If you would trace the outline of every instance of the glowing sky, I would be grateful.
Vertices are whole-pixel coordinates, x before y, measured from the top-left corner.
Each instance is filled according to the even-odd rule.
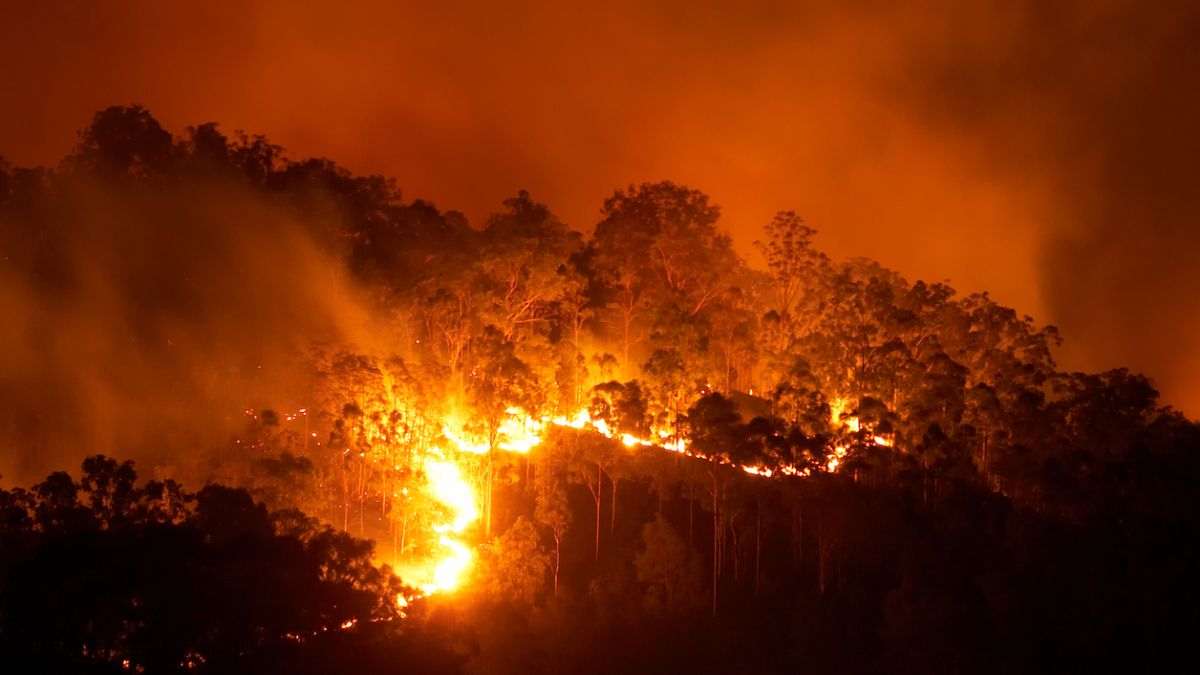
[[[556,2],[0,2],[0,154],[17,166],[57,162],[96,109],[140,102],[173,132],[207,121],[268,136],[294,156],[327,156],[355,171],[394,175],[406,196],[465,211],[474,223],[522,187],[578,229],[591,229],[604,197],[625,183],[668,178],[705,191],[724,208],[724,220],[744,254],[774,210],[794,209],[820,231],[817,244],[836,257],[870,256],[914,279],[948,280],[963,292],[987,290],[1003,302],[1063,328],[1065,367],[1095,369],[1124,365],[1148,372],[1176,405],[1200,411],[1200,304],[1198,176],[1200,97],[1196,92],[1200,11],[1195,3],[1071,2],[612,2],[579,4]]]

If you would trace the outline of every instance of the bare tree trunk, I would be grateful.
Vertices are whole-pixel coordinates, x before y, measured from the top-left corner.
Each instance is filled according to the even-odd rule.
[[[401,522],[400,535],[400,555],[404,555],[406,549],[407,527],[409,515],[406,511]]]
[[[761,547],[761,499],[756,503],[756,528],[755,551],[755,597],[759,595],[760,583]]]
[[[713,553],[712,576],[712,616],[716,617],[717,611],[717,599],[718,585],[719,563],[719,552],[718,537],[719,527],[717,514],[714,509],[713,521]],[[714,507],[715,509],[715,497],[714,499]]]
[[[819,512],[817,536],[818,542],[818,590],[823,595],[826,589],[831,555],[838,545],[839,537],[834,533],[829,533],[824,526],[823,514]],[[841,570],[835,570],[839,575]]]
[[[618,484],[620,479],[615,477],[610,474],[610,482],[612,486],[610,524],[610,535],[615,529],[615,520],[617,508],[617,494]]]
[[[553,591],[555,596],[557,596],[561,556],[561,536],[559,528],[555,527],[553,530],[555,541],[555,561],[553,583]]]
[[[740,580],[741,568],[741,543],[739,535],[731,519],[729,526],[729,531],[732,537],[733,545],[733,572],[735,584]]]
[[[689,486],[689,493],[688,502],[689,510],[688,512],[689,518],[688,541],[689,551],[694,547],[694,506],[695,502],[693,490],[693,487]]]
[[[486,493],[487,493],[485,505],[486,518],[485,535],[490,539],[492,528],[492,513],[493,491],[493,460],[491,451],[489,451],[487,456],[486,475]]]
[[[825,590],[826,554],[823,533],[822,520],[819,515],[818,520],[818,530],[817,534],[818,540],[817,554],[818,580],[818,592],[823,595]]]
[[[803,526],[804,524],[803,509],[802,507],[798,510],[797,517],[797,548],[798,562],[803,565],[804,541],[804,533]]]
[[[337,507],[334,486],[333,488],[332,482],[326,476],[324,480],[329,512],[329,523],[336,523]]]
[[[718,508],[717,481],[715,458],[712,468],[713,487],[712,492],[713,522],[713,558],[712,581],[712,616],[717,616],[718,596],[718,578],[720,567],[720,555],[719,538],[721,530]]]
[[[597,479],[595,496],[596,504],[595,543],[595,560],[598,560],[600,547],[601,515],[602,493],[603,463],[597,462]]]
[[[342,475],[342,491],[343,531],[348,532],[349,517],[351,505],[350,498],[350,477],[347,469],[343,466]]]

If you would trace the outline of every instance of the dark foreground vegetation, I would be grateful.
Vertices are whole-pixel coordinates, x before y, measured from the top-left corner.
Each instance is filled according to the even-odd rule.
[[[217,673],[312,672],[443,672],[457,660],[441,644],[415,639],[416,625],[401,627],[396,596],[404,590],[396,577],[371,565],[372,544],[322,526],[296,511],[270,512],[245,492],[212,484],[192,495],[170,480],[137,484],[133,464],[96,456],[84,461],[81,482],[60,471],[28,490],[0,491],[0,656],[7,672],[212,672]]]
[[[1058,335],[981,294],[959,298],[947,284],[912,283],[871,261],[832,262],[813,247],[814,232],[792,213],[779,213],[761,245],[766,271],[745,266],[718,227],[719,210],[703,193],[667,182],[621,189],[605,202],[593,236],[572,231],[523,191],[478,229],[424,201],[405,202],[389,180],[354,175],[326,160],[291,161],[262,137],[228,137],[206,124],[176,139],[139,107],[100,112],[58,170],[0,167],[1,298],[11,327],[1,333],[9,375],[0,381],[0,429],[7,465],[20,469],[113,447],[135,457],[153,479],[138,483],[132,465],[93,455],[74,478],[64,473],[0,491],[0,665],[5,672],[968,673],[1192,671],[1199,618],[1200,428],[1160,402],[1150,380],[1126,371],[1062,373],[1051,356]],[[432,526],[446,515],[427,492],[424,462],[432,448],[457,462],[479,496],[482,515],[467,535],[479,552],[464,588],[399,606],[402,582],[380,560],[404,564],[436,554]],[[551,426],[528,455],[500,451],[497,440],[515,410],[538,420],[585,410],[615,433],[688,445],[690,455],[626,445],[591,431]],[[454,452],[445,430],[483,440],[485,453]]]
[[[132,466],[99,456],[85,461],[80,482],[57,472],[29,490],[0,491],[0,657],[7,672],[57,672],[363,673],[956,672],[1187,672],[1196,626],[1197,501],[1194,488],[1196,439],[1150,435],[1128,458],[1103,469],[1114,492],[1093,495],[1096,506],[1078,504],[1071,518],[1016,506],[1007,498],[956,478],[944,482],[935,500],[923,501],[917,474],[897,485],[863,485],[843,475],[775,482],[729,473],[727,516],[739,530],[726,558],[717,617],[710,614],[707,557],[699,543],[711,537],[711,519],[696,517],[689,548],[689,502],[678,496],[660,505],[649,474],[632,473],[621,482],[623,507],[596,560],[590,536],[567,537],[557,595],[548,585],[551,557],[524,516],[485,551],[475,582],[455,596],[435,597],[398,608],[399,578],[372,564],[372,544],[320,525],[296,511],[269,511],[243,491],[210,484],[194,495],[170,481],[136,484]],[[586,522],[591,495],[572,493],[577,519]]]

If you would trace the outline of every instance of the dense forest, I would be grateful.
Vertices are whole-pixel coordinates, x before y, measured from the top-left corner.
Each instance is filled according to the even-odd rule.
[[[388,178],[355,175],[327,159],[291,159],[268,139],[200,124],[175,137],[137,106],[101,110],[57,169],[0,167],[0,305],[12,320],[0,333],[0,444],[9,473],[59,468],[41,481],[0,486],[0,661],[16,672],[747,672],[1160,672],[1189,669],[1198,611],[1200,426],[1160,402],[1150,379],[1130,371],[1062,372],[1053,360],[1058,334],[983,294],[961,296],[946,283],[913,282],[871,260],[833,261],[816,247],[817,232],[790,210],[766,224],[753,265],[734,250],[717,206],[703,192],[668,181],[617,188],[582,233],[522,190],[478,226],[420,199],[407,200]]]

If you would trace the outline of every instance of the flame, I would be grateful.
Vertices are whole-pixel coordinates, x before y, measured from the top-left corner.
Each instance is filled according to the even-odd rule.
[[[830,473],[838,472],[837,471],[848,451],[848,449],[844,446],[840,445],[834,447],[832,455],[828,459],[826,465],[826,471]]]
[[[460,451],[472,454],[481,455],[485,454],[490,451],[489,445],[485,442],[476,441],[468,438],[463,434],[455,430],[451,424],[445,424],[442,428],[442,432],[446,439],[450,441]]]
[[[541,432],[545,424],[540,420],[536,420],[524,411],[517,408],[510,408],[506,410],[508,417],[499,425],[497,447],[506,451],[524,454],[542,443]]]
[[[552,417],[538,417],[521,408],[508,408],[490,440],[472,435],[460,414],[447,415],[440,422],[444,445],[433,444],[417,455],[422,463],[426,494],[445,509],[446,517],[431,527],[436,537],[431,558],[423,563],[408,563],[409,577],[419,592],[407,597],[402,594],[397,597],[397,605],[403,609],[416,597],[453,591],[461,586],[476,554],[464,534],[481,516],[476,488],[464,476],[460,463],[462,455],[483,455],[495,451],[526,454],[543,443],[546,429],[552,425],[594,432],[618,442],[627,448],[651,447],[694,457],[686,440],[668,429],[655,428],[648,439],[611,427],[604,419],[593,419],[587,409]],[[750,476],[811,476],[812,469],[786,465],[774,466],[729,464]],[[837,399],[831,405],[831,420],[835,426],[857,433],[861,427],[857,417],[846,414],[847,400]],[[822,469],[832,473],[842,467],[849,447],[837,445]],[[367,430],[372,442],[387,442],[382,429]],[[891,441],[878,434],[872,438],[878,445],[891,446]],[[302,409],[288,417],[289,422],[308,414]],[[400,491],[407,496],[408,487]]]
[[[682,440],[672,443],[661,440],[657,441],[641,438],[626,432],[616,434],[604,419],[593,419],[587,409],[582,409],[570,416],[559,416],[542,420],[554,425],[568,427],[579,430],[588,429],[611,439],[618,440],[627,448],[632,448],[642,446],[659,447],[676,451],[682,451],[684,447]],[[669,432],[660,431],[660,438],[665,439],[670,436]]]
[[[544,428],[545,420],[535,418],[520,408],[509,408],[496,430],[495,449],[524,454],[542,443],[541,433]],[[485,455],[494,447],[485,439],[471,437],[466,432],[462,423],[457,418],[453,417],[446,420],[442,428],[443,435],[460,451],[472,454]]]
[[[635,437],[630,434],[626,433],[622,435],[621,442],[627,447],[646,446],[653,445],[648,441]]]
[[[471,523],[478,519],[479,513],[471,488],[463,478],[457,465],[449,461],[432,459],[426,460],[425,471],[431,490],[432,496],[455,514],[451,523],[435,526],[435,531],[442,533],[449,532],[460,533]]]
[[[429,458],[425,464],[425,472],[432,497],[448,509],[452,515],[451,522],[434,525],[434,531],[439,533],[439,544],[443,550],[442,558],[434,567],[431,580],[420,585],[421,590],[427,595],[435,592],[452,590],[458,587],[473,558],[472,550],[464,543],[454,538],[479,518],[479,510],[471,487],[463,477],[458,466],[451,461]]]

